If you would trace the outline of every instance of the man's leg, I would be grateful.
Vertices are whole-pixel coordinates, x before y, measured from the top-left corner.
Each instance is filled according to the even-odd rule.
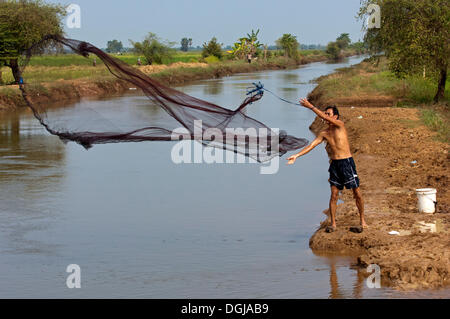
[[[364,203],[360,190],[359,186],[358,188],[353,188],[353,192],[356,203],[356,205],[359,211],[360,217],[360,223],[362,227],[367,227],[367,225],[364,218]]]
[[[335,220],[336,213],[337,203],[339,195],[339,190],[336,186],[332,185],[331,188],[331,195],[329,205],[329,209],[331,220],[331,227],[336,228],[336,218]]]

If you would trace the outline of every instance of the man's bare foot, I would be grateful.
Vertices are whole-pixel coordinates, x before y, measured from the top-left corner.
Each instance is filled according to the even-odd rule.
[[[364,222],[364,221],[360,223],[362,224],[360,224],[363,229],[367,229],[370,227]]]

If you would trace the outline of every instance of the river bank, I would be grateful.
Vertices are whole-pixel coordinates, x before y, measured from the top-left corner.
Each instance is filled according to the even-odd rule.
[[[104,97],[123,94],[130,90],[134,90],[133,86],[112,76],[102,64],[96,67],[90,66],[62,66],[54,67],[28,66],[24,78],[28,83],[28,89],[31,99],[36,103],[49,103],[65,101],[75,101],[84,97]],[[324,54],[318,55],[311,54],[304,56],[297,60],[281,57],[276,57],[265,60],[257,60],[250,64],[244,61],[227,61],[209,64],[197,62],[193,63],[177,62],[170,65],[160,65],[136,67],[146,74],[150,75],[167,86],[182,85],[194,81],[229,76],[233,74],[293,68],[313,62],[326,61],[328,57]],[[17,85],[0,86],[0,111],[13,111],[25,105]],[[345,51],[345,57],[352,56],[355,52]]]
[[[381,270],[382,284],[402,289],[418,289],[448,287],[450,280],[450,215],[450,198],[448,173],[449,167],[448,142],[434,130],[425,125],[423,113],[426,103],[414,108],[392,107],[402,103],[402,98],[393,93],[386,94],[386,89],[369,89],[377,86],[354,87],[346,92],[341,89],[334,99],[332,93],[326,92],[326,87],[332,82],[339,83],[343,80],[365,82],[363,75],[371,65],[362,63],[363,67],[359,66],[352,70],[345,69],[318,80],[319,86],[308,96],[315,106],[322,107],[331,104],[337,104],[348,131],[351,148],[361,181],[361,188],[365,201],[366,219],[370,227],[362,233],[358,234],[349,231],[349,227],[359,225],[358,213],[350,191],[344,191],[340,197],[345,203],[338,205],[337,214],[338,230],[330,235],[324,231],[328,221],[322,222],[320,227],[310,239],[310,247],[315,251],[345,254],[358,256],[358,264],[363,267],[373,264],[379,265]],[[437,213],[433,214],[418,213],[415,189],[429,187],[437,188]],[[311,130],[316,134],[325,127],[317,118],[311,126]],[[436,232],[429,232],[420,225],[424,223],[436,224]],[[444,102],[434,108],[446,110],[449,105]],[[397,231],[400,235],[389,235],[390,231]],[[379,71],[373,70],[372,75],[379,76]],[[396,92],[391,82],[390,92]]]

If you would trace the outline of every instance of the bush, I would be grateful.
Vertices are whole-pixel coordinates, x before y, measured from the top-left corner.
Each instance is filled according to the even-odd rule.
[[[213,55],[210,56],[206,57],[205,56],[204,60],[206,63],[211,64],[217,63],[220,62],[219,58]]]
[[[276,41],[277,46],[284,50],[284,54],[285,56],[291,58],[297,59],[299,58],[298,54],[299,42],[297,41],[297,37],[291,34],[283,34],[283,36]]]
[[[327,46],[326,53],[330,59],[335,60],[339,60],[341,56],[340,53],[341,53],[341,49],[340,48],[336,42],[329,42]]]
[[[430,109],[426,109],[421,111],[421,118],[425,125],[434,131],[438,132],[437,136],[439,140],[449,143],[450,141],[450,131],[448,123],[444,120],[442,118],[439,113],[434,110]]]
[[[174,43],[165,42],[161,41],[154,33],[149,33],[146,37],[143,42],[131,42],[133,46],[136,53],[141,54],[145,56],[146,60],[150,65],[154,63],[159,64],[163,64],[163,60],[169,60],[173,55],[174,51],[171,47]]]
[[[221,44],[218,43],[216,38],[214,36],[208,43],[204,43],[203,45],[202,56],[205,58],[209,56],[214,56],[221,60],[222,56],[222,51]]]

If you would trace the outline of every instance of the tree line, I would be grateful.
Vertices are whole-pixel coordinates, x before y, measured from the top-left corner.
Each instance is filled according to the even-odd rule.
[[[438,101],[444,98],[450,58],[450,7],[447,0],[361,0],[361,6],[357,16],[364,21],[371,13],[368,9],[370,4],[380,6],[380,28],[366,28],[363,42],[351,43],[349,33],[343,33],[327,45],[326,51],[330,58],[339,59],[345,49],[350,47],[361,53],[366,51],[375,56],[383,54],[388,57],[389,67],[397,77],[404,77],[408,75],[425,72],[436,81],[437,89],[434,101]],[[19,59],[22,52],[48,34],[65,35],[62,21],[66,14],[65,6],[57,4],[50,4],[40,0],[0,0],[0,83],[1,81],[1,66],[10,67],[17,83],[20,75]],[[229,48],[227,57],[238,59],[267,58],[273,54],[268,45],[258,41],[259,30],[251,30],[251,32],[240,38]],[[162,63],[163,59],[174,53],[174,42],[162,40],[153,33],[149,33],[142,42],[130,41],[133,51],[145,56],[148,63]],[[296,36],[286,32],[276,42],[276,48],[286,57],[298,59],[298,52],[301,47]],[[223,45],[214,37],[202,45],[202,54],[204,58],[213,57],[219,59],[223,58]],[[110,52],[121,52],[125,50],[121,41],[113,40],[108,42],[106,50]],[[188,51],[192,44],[192,38],[185,37],[181,41],[181,51]],[[57,43],[35,49],[40,53],[50,52],[57,49]]]

